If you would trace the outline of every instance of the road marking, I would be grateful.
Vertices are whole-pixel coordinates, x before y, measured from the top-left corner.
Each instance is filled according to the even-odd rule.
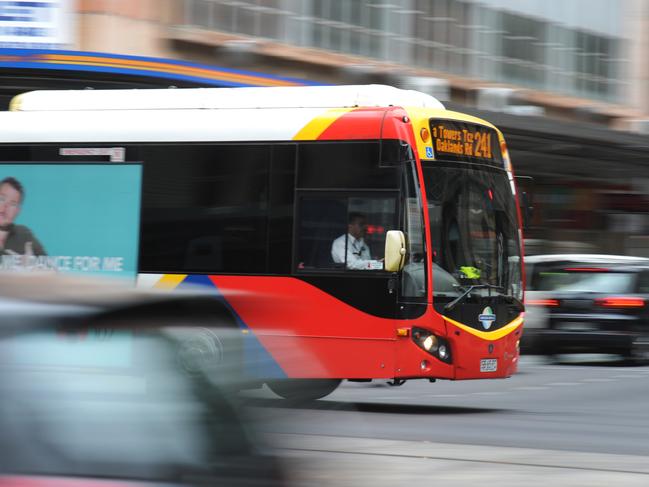
[[[551,383],[545,384],[548,386],[574,386],[581,385],[580,383],[576,382],[554,382],[556,383]]]
[[[268,438],[278,449],[306,452],[329,453],[388,458],[414,458],[423,460],[454,461],[488,464],[509,467],[513,466],[560,469],[589,472],[649,475],[649,467],[645,456],[595,453],[525,448],[443,443],[406,440],[397,440],[283,433],[268,433]]]
[[[420,399],[419,395],[416,397],[403,395],[395,396],[372,396],[371,399],[372,401],[376,400],[387,401],[397,401],[401,402],[408,401],[415,401]]]
[[[582,382],[612,382],[616,379],[610,378],[585,378],[587,379],[582,379]]]
[[[542,386],[523,386],[521,387],[514,388],[514,390],[525,391],[548,390],[548,387]]]

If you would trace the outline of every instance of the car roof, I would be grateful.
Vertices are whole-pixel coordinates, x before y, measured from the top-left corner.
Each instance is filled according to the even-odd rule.
[[[525,262],[529,264],[543,263],[562,262],[588,263],[597,264],[623,264],[627,263],[632,264],[649,264],[649,258],[632,256],[601,254],[542,254],[525,257]]]
[[[114,304],[128,302],[137,302],[147,298],[155,299],[161,296],[160,293],[149,290],[135,289],[132,281],[117,279],[109,279],[78,275],[62,274],[51,272],[32,272],[20,273],[9,272],[0,274],[0,297],[5,298],[55,304],[60,303],[102,307],[109,307]]]
[[[538,274],[544,268],[551,267],[572,266],[577,267],[581,266],[588,267],[601,268],[602,272],[639,272],[643,270],[649,270],[649,259],[640,257],[600,254],[545,254],[526,257],[525,262],[529,267],[529,271],[526,278],[528,291],[535,291],[532,282]],[[535,266],[542,264],[540,268]]]
[[[195,307],[197,316],[201,316],[201,312],[210,313],[223,307],[215,295],[196,289],[172,293],[156,290],[133,289],[133,283],[52,273],[2,273],[0,277],[0,312],[4,318],[0,322],[0,337],[18,331],[54,326],[87,326],[90,320],[100,320],[107,317],[116,320],[121,316],[137,318],[141,324],[147,316],[152,322],[172,323],[171,317],[175,313],[182,313],[185,308]]]

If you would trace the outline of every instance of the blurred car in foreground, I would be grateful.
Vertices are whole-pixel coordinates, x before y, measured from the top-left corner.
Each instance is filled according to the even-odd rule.
[[[527,287],[525,301],[527,311],[525,329],[521,345],[523,352],[552,354],[569,353],[599,353],[618,354],[638,362],[649,360],[649,259],[621,256],[589,254],[566,254],[562,255],[539,255],[526,258]]]
[[[0,276],[0,452],[0,486],[34,485],[63,487],[81,485],[150,483],[172,485],[283,485],[282,472],[275,458],[261,450],[242,409],[232,393],[232,380],[221,382],[215,371],[232,376],[226,362],[214,360],[220,356],[204,349],[203,334],[212,330],[213,306],[217,315],[220,307],[213,296],[198,294],[159,294],[52,277]],[[218,329],[223,357],[237,337]]]

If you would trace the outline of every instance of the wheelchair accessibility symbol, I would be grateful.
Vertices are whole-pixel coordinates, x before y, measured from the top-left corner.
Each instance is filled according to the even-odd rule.
[[[425,149],[426,157],[431,159],[434,158],[433,150],[432,147],[426,147]]]

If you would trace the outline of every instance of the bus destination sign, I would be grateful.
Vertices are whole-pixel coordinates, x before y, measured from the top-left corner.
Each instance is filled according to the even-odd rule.
[[[468,162],[476,162],[502,166],[502,158],[496,131],[492,128],[477,124],[455,121],[431,119],[430,124],[434,152],[437,159],[457,160]]]

